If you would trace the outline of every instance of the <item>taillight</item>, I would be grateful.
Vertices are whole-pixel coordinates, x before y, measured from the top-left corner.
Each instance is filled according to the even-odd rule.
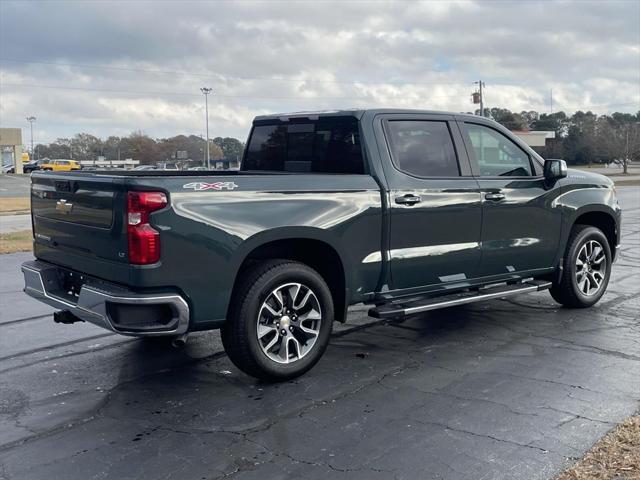
[[[156,263],[160,258],[160,239],[159,232],[152,228],[149,222],[149,217],[150,213],[165,207],[168,204],[166,196],[163,192],[128,192],[127,205],[127,223],[129,262],[133,264],[149,264]]]

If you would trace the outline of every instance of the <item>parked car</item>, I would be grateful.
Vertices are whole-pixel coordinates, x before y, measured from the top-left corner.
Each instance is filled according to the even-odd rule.
[[[3,173],[8,174],[15,173],[15,167],[13,163],[6,163],[2,165],[2,169]]]
[[[605,292],[619,243],[621,211],[611,179],[590,172],[567,170],[564,160],[543,159],[515,135],[491,120],[471,115],[405,110],[364,110],[265,116],[255,118],[239,172],[86,172],[51,174],[34,172],[31,178],[35,260],[22,264],[26,293],[61,310],[54,318],[59,322],[88,321],[128,336],[182,336],[189,332],[221,328],[222,342],[231,360],[245,373],[270,380],[288,379],[306,372],[319,360],[328,344],[334,320],[345,321],[348,305],[363,302],[371,305],[371,317],[397,318],[444,307],[548,289],[555,300],[568,307],[583,308],[595,304]]]
[[[30,173],[33,171],[41,169],[41,165],[44,163],[48,162],[48,159],[41,159],[37,160],[33,160],[23,164],[23,171],[25,174]]]
[[[76,170],[80,170],[81,166],[79,162],[74,160],[48,160],[50,161],[41,164],[39,169],[46,171],[54,171],[59,172]]]

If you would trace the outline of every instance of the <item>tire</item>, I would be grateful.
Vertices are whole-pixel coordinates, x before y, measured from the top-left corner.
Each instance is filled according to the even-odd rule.
[[[575,225],[570,233],[563,261],[563,271],[560,281],[555,283],[550,290],[551,295],[558,303],[571,308],[587,308],[597,303],[605,292],[610,278],[612,259],[609,243],[602,231],[595,227],[586,225]]]
[[[228,319],[221,331],[222,342],[231,361],[242,371],[261,380],[282,381],[300,376],[312,368],[320,359],[328,345],[334,318],[334,307],[331,293],[324,279],[313,269],[302,263],[286,260],[269,260],[258,264],[243,274],[233,295]]]

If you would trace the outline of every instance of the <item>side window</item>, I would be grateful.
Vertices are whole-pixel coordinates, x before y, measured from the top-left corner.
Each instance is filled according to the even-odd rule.
[[[316,120],[297,120],[291,123],[278,123],[254,126],[241,169],[247,171],[279,171],[303,173],[330,173],[363,174],[365,170],[357,119],[352,117],[322,117]]]
[[[488,127],[476,124],[466,123],[465,126],[471,142],[480,171],[480,176],[532,176],[531,164],[529,155],[510,139],[501,133]]]
[[[393,120],[388,122],[389,141],[393,160],[399,170],[417,177],[446,177],[459,176],[460,172],[452,138],[447,123],[443,121]]]

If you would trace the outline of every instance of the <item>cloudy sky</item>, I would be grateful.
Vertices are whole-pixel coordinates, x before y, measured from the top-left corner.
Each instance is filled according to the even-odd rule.
[[[640,107],[640,1],[427,1],[423,2],[269,1],[216,2],[196,1],[51,1],[35,2],[0,0],[0,127],[23,127],[26,141],[27,115],[36,115],[35,141],[47,142],[82,131],[103,137],[140,130],[154,137],[204,133],[204,100],[198,89],[204,85],[214,89],[210,104],[210,134],[246,138],[252,117],[261,113],[354,107],[398,107],[461,111],[472,111],[470,96],[478,79],[486,82],[486,104],[516,110],[549,111],[552,90],[554,110],[591,110],[600,114],[615,111],[636,112]]]

